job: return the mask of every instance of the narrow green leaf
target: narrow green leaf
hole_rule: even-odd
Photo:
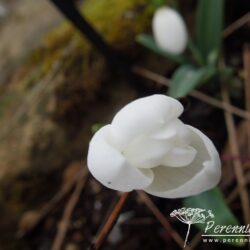
[[[224,18],[223,19],[224,13],[224,0],[199,0],[198,5],[196,17],[196,33],[197,45],[202,54],[205,61],[207,61],[210,53],[215,51],[219,54],[220,49],[222,41],[222,34]]]
[[[230,209],[226,203],[222,193],[219,188],[214,188],[210,190],[199,195],[194,196],[187,198],[185,198],[183,202],[186,207],[196,208],[200,208],[204,209],[211,210],[215,217],[211,220],[213,220],[215,225],[207,230],[206,234],[215,234],[214,230],[214,226],[215,226],[217,225],[224,226],[240,226],[239,222],[233,214]],[[226,242],[235,246],[243,246],[244,244],[245,243],[240,240],[245,239],[241,236],[234,237],[234,239],[238,239],[237,241],[235,240],[231,242]],[[203,231],[204,231],[207,225],[206,223],[197,223],[196,226]],[[215,236],[215,238],[220,238]],[[222,240],[222,238],[219,239]]]
[[[188,46],[189,49],[193,57],[193,58],[198,65],[201,66],[205,65],[205,63],[200,51],[199,50],[195,45],[191,39],[189,39]]]
[[[208,66],[201,68],[196,69],[191,65],[183,65],[176,70],[172,78],[172,80],[169,91],[169,95],[176,98],[182,97],[186,95],[192,91],[194,89],[204,83],[208,81],[216,72],[214,67]]]
[[[151,4],[156,8],[158,8],[162,6],[162,5],[166,5],[168,1],[166,0],[151,0],[150,3]]]
[[[175,62],[179,64],[182,64],[186,62],[187,61],[186,58],[180,55],[175,55],[168,53],[160,48],[158,46],[154,40],[153,36],[146,34],[141,34],[137,36],[136,41],[147,48],[160,55],[170,60],[171,61]]]

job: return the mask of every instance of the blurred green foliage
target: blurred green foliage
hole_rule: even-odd
[[[213,77],[226,73],[220,70],[218,65],[219,57],[221,53],[222,35],[224,19],[224,0],[199,0],[198,3],[196,15],[196,31],[194,40],[189,36],[188,49],[190,53],[185,55],[181,54],[175,55],[162,50],[157,44],[152,36],[147,34],[141,34],[137,36],[137,41],[142,45],[172,62],[180,64],[180,67],[173,73],[171,87],[170,85],[169,95],[175,97],[183,97],[190,93],[193,89],[197,88],[210,81]]]

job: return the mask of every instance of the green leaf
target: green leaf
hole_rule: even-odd
[[[227,204],[226,203],[223,195],[219,188],[213,188],[213,189],[198,195],[187,198],[185,198],[183,202],[186,207],[197,208],[201,208],[209,210],[211,210],[215,217],[212,220],[215,222],[214,225],[236,226],[240,225],[238,221],[231,211]],[[240,239],[244,239],[243,237],[237,236],[238,241],[230,242],[232,243],[226,242],[228,243],[237,246],[243,246],[245,242],[241,242]],[[203,231],[204,231],[207,225],[206,223],[197,223],[196,226]],[[215,234],[214,230],[214,227],[207,230],[206,234]],[[214,237],[218,239],[220,238],[218,237]]]
[[[189,49],[193,57],[193,58],[195,61],[199,66],[203,66],[205,64],[202,56],[200,51],[199,50],[194,44],[191,39],[189,39],[188,46]]]
[[[201,51],[203,57],[206,62],[208,57],[211,52],[219,54],[221,46],[222,40],[222,34],[224,18],[224,0],[199,0],[198,7],[196,15],[196,34],[197,44],[199,51]]]
[[[103,127],[105,125],[102,123],[96,123],[91,126],[91,130],[92,134],[96,133],[99,129]]]
[[[173,97],[177,98],[185,96],[189,93],[194,89],[204,83],[208,81],[211,77],[215,75],[216,71],[214,67],[208,66],[201,68],[196,69],[191,65],[183,65],[176,70],[172,78],[172,80],[169,91],[169,95]]]
[[[168,1],[166,0],[151,0],[151,4],[155,7],[158,8],[164,5],[166,5]]]
[[[187,62],[187,59],[184,57],[180,55],[175,55],[168,53],[160,48],[159,48],[154,39],[153,36],[146,34],[141,34],[136,37],[136,41],[147,48],[160,55],[170,60],[171,61],[175,62],[179,64],[183,64],[183,63]]]

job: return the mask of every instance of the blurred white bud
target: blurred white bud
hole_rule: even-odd
[[[185,23],[183,19],[179,13],[173,9],[168,7],[162,7],[155,12],[152,23],[152,27],[155,40],[159,47],[169,53],[174,54],[178,54],[182,53],[185,49],[187,45],[188,38],[187,29]]]

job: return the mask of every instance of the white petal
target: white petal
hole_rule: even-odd
[[[144,190],[149,193],[160,197],[169,198],[176,198],[185,197],[198,194],[205,191],[210,189],[217,185],[220,179],[221,175],[221,165],[218,153],[211,140],[198,130],[190,126],[188,126],[192,135],[192,139],[191,146],[197,149],[197,154],[193,162],[188,166],[180,168],[174,168],[158,167],[153,170],[155,175],[155,179],[149,187]]]
[[[191,142],[191,134],[189,129],[187,125],[186,125],[181,121],[179,119],[179,121],[176,125],[177,134],[175,140],[175,145],[178,146],[189,146]]]
[[[194,148],[189,146],[190,147],[175,147],[170,150],[164,158],[162,162],[162,165],[172,167],[182,167],[191,164],[195,157],[197,153],[197,152]]]
[[[177,124],[179,120],[177,119],[172,121],[171,121],[165,124],[164,125],[163,127],[159,129],[151,135],[152,138],[159,139],[169,139],[175,137],[177,133]]]
[[[156,11],[154,15],[152,24],[153,32],[155,39],[160,48],[161,48],[167,52],[174,54],[180,54],[185,50],[187,43],[188,38],[186,26],[182,18],[179,13],[172,9],[168,7],[162,7]]]
[[[112,189],[125,192],[131,191],[134,189],[142,189],[148,186],[152,182],[153,178],[153,174],[151,170],[147,169],[142,170],[135,168],[128,163],[122,154],[110,145],[109,140],[110,128],[110,124],[102,128],[95,134],[90,143],[88,155],[87,160],[89,169],[93,176],[105,186]]]
[[[181,103],[175,99],[164,95],[154,95],[138,99],[132,102],[127,105],[117,113],[113,120],[111,125],[112,135],[112,142],[121,150],[130,142],[136,137],[142,135],[146,136],[160,128],[164,126],[165,123],[173,119],[178,117],[183,111],[183,107]]]
[[[167,123],[161,128],[150,136],[153,138],[158,139],[173,139],[173,143],[176,145],[181,146],[188,146],[190,143],[190,132],[186,125],[180,120],[178,118]]]
[[[150,186],[145,189],[145,191],[149,193],[157,196],[169,198],[167,195],[173,190],[174,190],[185,184],[187,182],[192,179],[192,177],[201,171],[202,167],[198,165],[194,166],[196,167],[188,165],[190,166],[181,167],[175,168],[177,167],[172,167],[160,166],[152,169],[154,173],[154,179]]]
[[[138,137],[131,143],[125,148],[124,153],[125,158],[134,166],[140,168],[150,168],[154,167],[159,166],[165,156],[170,149],[171,148],[171,144],[166,140],[156,140],[148,137],[142,136]]]

